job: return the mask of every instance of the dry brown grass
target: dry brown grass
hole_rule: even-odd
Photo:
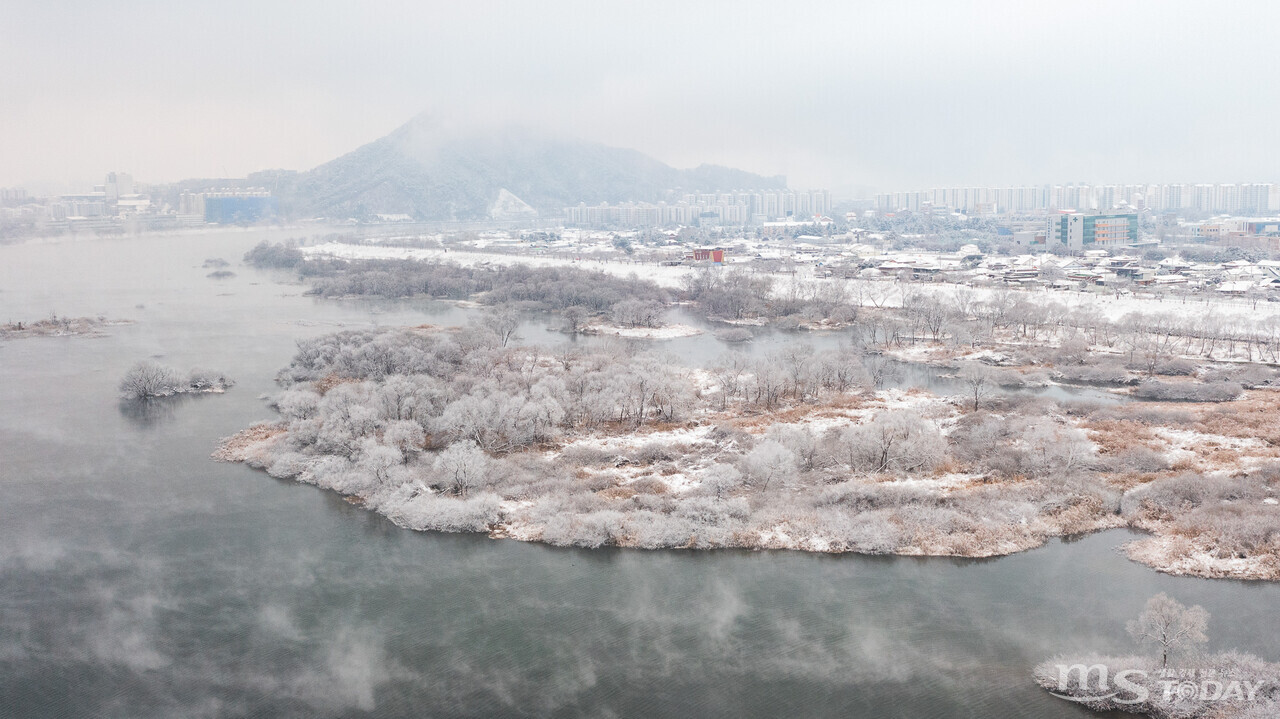
[[[935,468],[933,472],[933,476],[941,476],[949,474],[959,474],[967,471],[965,467],[960,461],[949,455],[946,459]]]
[[[1100,453],[1105,455],[1114,454],[1129,448],[1142,447],[1158,451],[1164,450],[1165,442],[1161,439],[1147,426],[1136,421],[1111,419],[1103,420],[1086,420],[1079,425],[1087,432],[1090,439],[1098,446]]]
[[[655,477],[642,477],[625,486],[631,489],[634,493],[658,495],[667,494],[670,489],[666,483]]]
[[[1103,475],[1106,482],[1109,486],[1122,491],[1126,491],[1151,482],[1161,477],[1176,474],[1186,470],[1155,472],[1137,472],[1133,471]]]
[[[772,410],[748,410],[749,414],[740,409],[732,409],[716,414],[717,420],[729,423],[739,428],[747,431],[767,429],[771,424],[784,423],[792,424],[814,419],[847,417],[848,411],[863,409],[874,405],[865,397],[860,395],[844,394],[819,403],[781,406]]]
[[[321,395],[324,395],[335,387],[344,384],[358,382],[353,378],[342,377],[334,373],[330,373],[319,379],[312,382],[312,388]]]
[[[237,462],[244,461],[259,448],[262,443],[269,441],[285,433],[286,429],[283,425],[272,423],[259,423],[243,430],[222,440],[211,456],[216,460],[220,461]]]
[[[1219,405],[1194,405],[1200,409],[1200,419],[1194,426],[1197,431],[1231,437],[1259,439],[1271,446],[1280,447],[1280,390],[1249,390],[1242,399]]]
[[[629,499],[638,494],[636,489],[630,486],[614,486],[596,492],[595,495],[608,499],[613,499],[622,500]]]

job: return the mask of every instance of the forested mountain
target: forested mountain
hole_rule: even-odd
[[[472,220],[489,218],[497,209],[516,205],[511,195],[543,215],[558,214],[564,207],[582,202],[659,201],[674,189],[705,192],[721,190],[785,188],[784,176],[766,177],[734,169],[708,165],[689,170],[679,170],[637,151],[551,137],[524,129],[465,133],[443,132],[426,117],[419,117],[380,139],[311,170],[289,178],[278,187],[283,212],[296,217],[364,218],[377,214],[406,214],[421,220]]]

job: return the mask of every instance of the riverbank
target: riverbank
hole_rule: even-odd
[[[104,317],[58,317],[54,315],[48,318],[34,321],[13,321],[0,326],[0,340],[21,339],[36,337],[64,337],[77,336],[100,337],[105,335],[104,327],[133,324],[126,320],[109,320]]]

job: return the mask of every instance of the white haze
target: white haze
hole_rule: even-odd
[[[308,169],[382,135],[424,110],[448,123],[523,124],[644,151],[679,167],[711,162],[789,177],[793,187],[828,186],[843,195],[935,185],[1093,181],[1275,181],[1280,135],[1270,129],[1280,102],[1272,91],[1280,64],[1266,31],[1280,25],[1280,4],[1268,2],[900,2],[388,3],[270,2],[181,3],[145,1],[130,4],[54,2],[8,4],[0,44],[0,185],[68,186],[97,181],[108,170],[128,171],[143,182],[240,175],[266,168]]]

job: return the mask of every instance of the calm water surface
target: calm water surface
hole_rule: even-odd
[[[410,533],[321,491],[208,458],[218,438],[271,415],[261,400],[300,339],[346,327],[465,322],[464,310],[426,302],[323,301],[301,296],[302,288],[238,265],[240,254],[271,232],[0,246],[0,319],[31,319],[52,313],[134,319],[101,338],[42,338],[0,343],[0,717],[315,716],[1082,717],[1088,714],[1038,691],[1028,679],[1031,665],[1059,651],[1129,651],[1122,625],[1158,590],[1210,609],[1214,641],[1280,660],[1280,588],[1274,585],[1166,577],[1129,562],[1114,550],[1128,535],[1116,531],[989,561],[818,556],[781,552],[667,552],[566,550],[479,537]],[[182,369],[201,366],[224,370],[240,382],[227,395],[198,397],[141,413],[118,404],[115,385],[128,366],[148,356]],[[691,361],[724,348],[707,336],[672,342],[668,350]],[[212,281],[200,263],[211,256],[232,260],[237,277]],[[546,327],[534,321],[523,332],[531,340]],[[758,344],[796,340],[787,334]]]

